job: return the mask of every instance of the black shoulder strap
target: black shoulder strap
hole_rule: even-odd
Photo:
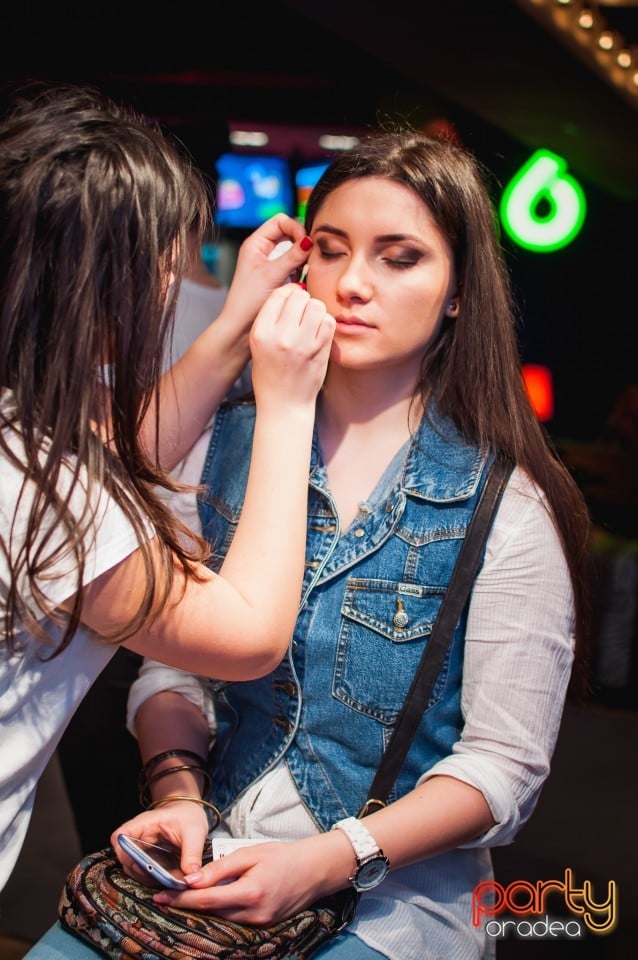
[[[383,805],[399,773],[442,666],[447,650],[481,564],[485,545],[493,518],[514,465],[508,460],[497,458],[491,468],[468,528],[444,598],[406,698],[371,786],[368,800],[360,815],[372,811],[373,807]]]

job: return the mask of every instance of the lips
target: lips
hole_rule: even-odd
[[[372,326],[357,317],[336,316],[336,321],[339,326],[354,328],[368,328]]]

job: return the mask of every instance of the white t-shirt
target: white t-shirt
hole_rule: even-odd
[[[184,278],[181,283],[176,305],[175,318],[172,336],[167,340],[164,361],[165,370],[175,363],[216,318],[222,310],[228,291],[227,286],[213,287]],[[251,366],[249,362],[229,392],[228,397],[236,397],[250,392],[252,388]]]
[[[471,889],[490,873],[489,846],[509,843],[533,810],[547,773],[559,728],[572,661],[573,602],[569,574],[561,546],[541,494],[521,470],[515,469],[506,489],[487,541],[485,560],[474,585],[466,633],[462,699],[464,728],[451,753],[422,776],[423,780],[442,773],[471,784],[483,793],[496,824],[477,840],[435,858],[393,871],[377,888],[361,897],[350,931],[392,960],[476,960],[493,956],[494,942],[471,926]],[[242,794],[229,813],[225,826],[235,837],[302,838],[318,831],[300,798],[283,758]],[[144,700],[161,690],[178,691],[203,711],[214,737],[215,718],[209,685],[205,680],[146,659],[129,696],[128,727],[135,736],[135,713]],[[179,476],[187,484],[199,483],[210,436],[209,428],[184,459]],[[172,509],[193,529],[201,532],[195,495],[187,491],[176,497]]]
[[[172,338],[167,343],[164,364],[166,369],[178,360],[199,336],[215,319],[221,311],[228,292],[227,286],[213,287],[184,278],[181,283],[177,300]]]
[[[16,652],[11,654],[4,638],[0,646],[0,889],[4,887],[18,858],[31,816],[37,783],[79,703],[118,647],[85,628],[80,629],[65,650],[51,660],[40,659],[52,650],[22,631],[16,638]],[[96,498],[97,512],[92,541],[87,543],[87,558],[84,582],[88,583],[130,555],[139,546],[135,533],[119,506],[101,490]],[[30,501],[28,493],[17,502],[24,474],[0,452],[0,470],[2,493],[0,500],[0,537],[6,546],[11,534],[16,550],[24,532]],[[68,553],[56,566],[54,579],[41,584],[49,600],[58,605],[76,590],[72,556]],[[6,556],[0,549],[0,614],[3,610],[9,578]],[[72,496],[72,508],[79,514],[86,495],[83,487],[77,487]],[[11,447],[19,455],[20,441],[12,435]],[[54,624],[48,624],[48,631],[54,640],[59,635]],[[37,611],[36,603],[25,596],[32,613]],[[38,620],[45,624],[42,613],[37,612]],[[62,472],[61,484],[70,478]],[[149,523],[146,534],[154,533]],[[1,402],[9,402],[6,395]]]

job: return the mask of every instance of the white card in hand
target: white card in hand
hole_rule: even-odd
[[[212,847],[212,854],[213,860],[221,858],[231,853],[235,850],[241,847],[261,843],[270,842],[269,840],[263,839],[244,838],[222,837],[213,837],[211,841]]]

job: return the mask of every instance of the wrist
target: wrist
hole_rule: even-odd
[[[348,817],[334,824],[331,831],[340,832],[349,841],[355,860],[354,870],[348,879],[357,892],[362,893],[373,889],[381,883],[388,873],[390,866],[390,862],[381,849],[363,821],[354,817]]]
[[[210,833],[222,822],[222,815],[218,808],[210,802],[203,799],[196,795],[185,795],[177,794],[167,796],[152,802],[148,805],[147,810],[151,811],[171,804],[185,802],[198,804],[205,813]]]
[[[306,429],[314,425],[316,410],[316,397],[295,397],[289,393],[283,393],[277,396],[273,395],[270,391],[266,394],[259,393],[258,387],[255,391],[256,420],[263,424],[271,421],[278,432],[284,424],[292,430]]]
[[[315,898],[330,896],[351,886],[349,878],[355,867],[354,853],[348,839],[338,831],[327,831],[299,841],[299,862],[303,864],[307,871],[308,882],[312,883],[312,893]]]
[[[210,777],[206,778],[204,771],[199,774],[179,772],[172,772],[151,785],[147,791],[146,802],[150,803],[161,800],[167,796],[177,794],[201,797],[205,797],[210,783]]]
[[[152,800],[157,801],[167,795],[176,793],[205,796],[212,784],[211,777],[207,769],[205,758],[195,752],[185,748],[167,750],[152,757],[146,762],[140,771],[138,782],[140,804],[144,807]]]

